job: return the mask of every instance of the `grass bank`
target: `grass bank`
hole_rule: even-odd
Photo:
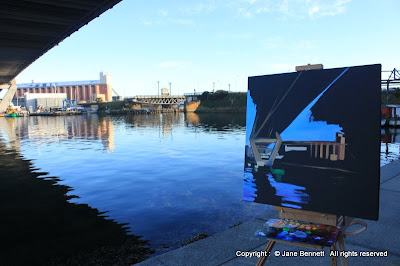
[[[201,98],[201,102],[199,106],[195,112],[246,112],[247,93],[243,92],[239,92],[229,93],[226,91],[219,90],[214,93],[207,92],[207,91],[202,94]]]
[[[125,102],[123,101],[115,101],[111,102],[107,102],[93,103],[88,103],[80,104],[84,107],[89,107],[92,105],[98,105],[99,111],[99,112],[103,112],[108,109],[111,110],[120,110],[125,107]]]

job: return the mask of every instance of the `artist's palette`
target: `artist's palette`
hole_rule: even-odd
[[[300,221],[284,219],[269,219],[265,224],[263,229],[256,232],[255,235],[279,240],[309,244],[324,246],[330,247],[335,241],[339,232],[339,228],[334,226],[318,224],[314,224]]]

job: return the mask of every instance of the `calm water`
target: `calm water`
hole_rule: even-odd
[[[272,211],[270,206],[242,201],[243,170],[245,133],[245,114],[164,114],[135,116],[103,117],[93,115],[74,117],[36,117],[11,119],[7,118],[0,119],[0,141],[15,149],[27,160],[31,160],[33,171],[49,173],[44,178],[54,176],[59,178],[58,184],[66,185],[72,188],[68,195],[77,195],[69,202],[86,204],[102,212],[119,223],[127,223],[132,234],[141,235],[149,241],[158,254],[177,247],[184,241],[201,232],[212,234],[219,232],[240,221],[244,222]],[[400,141],[395,130],[382,130],[381,166],[400,158]]]
[[[400,159],[400,129],[390,128],[386,128],[388,129],[381,129],[381,166],[383,166],[395,160],[396,160]]]
[[[73,188],[68,195],[77,195],[69,202],[86,204],[103,212],[119,223],[127,223],[132,234],[144,236],[159,253],[178,247],[184,241],[201,232],[212,234],[219,232],[240,221],[243,222],[270,212],[273,207],[242,201],[245,124],[245,114],[164,114],[135,116],[101,117],[94,115],[74,117],[37,117],[10,119],[1,119],[0,130],[1,138],[19,151],[24,158],[32,161],[35,171],[48,172],[48,177],[55,176],[59,178],[58,184],[65,185]]]

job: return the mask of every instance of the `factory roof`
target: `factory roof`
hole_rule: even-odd
[[[93,85],[97,85],[101,84],[100,81],[101,80],[88,80],[84,81],[76,81],[58,82],[54,82],[34,83],[25,83],[17,84],[17,87],[20,88],[35,88],[46,87],[65,86],[82,86]]]

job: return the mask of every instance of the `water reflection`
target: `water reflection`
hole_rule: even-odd
[[[23,127],[24,125],[24,120],[22,119],[11,119],[4,118],[0,119],[0,140],[3,140],[3,145],[5,145],[8,147],[12,147],[17,150],[19,150],[20,145],[18,136],[17,129]]]
[[[391,162],[391,161],[398,160],[400,157],[400,138],[397,136],[400,132],[400,130],[396,128],[384,128],[386,129],[381,129],[381,166],[383,166]]]
[[[239,221],[245,221],[272,211],[272,207],[241,201],[242,190],[243,148],[245,129],[245,115],[235,114],[182,114],[173,114],[103,117],[95,115],[75,117],[36,117],[8,120],[0,134],[10,143],[12,139],[25,158],[31,159],[36,172],[47,171],[46,179],[57,175],[57,185],[72,187],[73,191],[66,192],[70,204],[86,204],[103,212],[119,223],[126,223],[130,233],[144,236],[159,253],[178,247],[184,241],[201,232],[212,234],[225,229]]]
[[[198,114],[194,113],[186,113],[186,125],[189,126],[194,126],[196,127],[200,125],[200,119]]]
[[[49,117],[35,116],[27,118],[28,117],[21,117],[17,119],[9,119],[5,118],[0,120],[0,127],[7,142],[15,148],[19,148],[20,145],[19,140],[27,140],[34,142],[38,145],[46,145],[50,143],[55,143],[67,140],[74,139],[99,140],[107,152],[112,152],[114,149],[114,132],[113,121],[107,117],[100,117],[96,115],[91,115],[87,116],[65,116]]]
[[[213,128],[220,131],[227,130],[232,129],[230,130],[237,129],[243,129],[246,123],[244,114],[238,114],[240,115],[228,113],[201,113],[197,114],[193,113],[186,115],[186,121],[191,124],[196,126],[200,126],[206,128]]]

